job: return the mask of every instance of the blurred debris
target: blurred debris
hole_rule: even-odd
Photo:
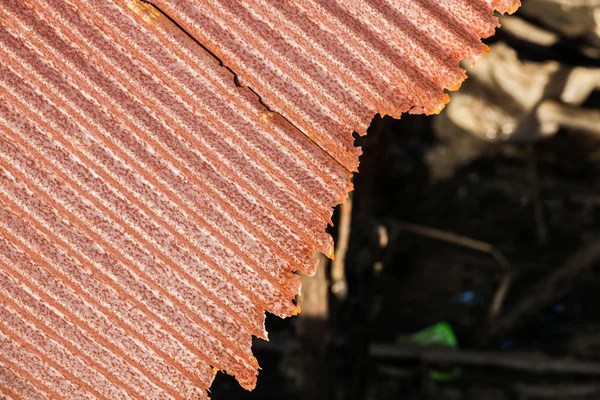
[[[531,400],[554,399],[558,399],[562,400],[569,399],[583,399],[597,399],[600,395],[600,382],[593,384],[563,384],[559,385],[547,384],[539,384],[535,385],[531,384],[517,383],[514,386],[514,391],[517,396],[518,400]]]
[[[530,17],[540,22],[544,25],[552,29],[569,38],[582,38],[595,47],[600,47],[600,1],[596,0],[528,0],[524,2],[518,14]]]
[[[399,338],[397,342],[400,343],[411,343],[422,347],[439,346],[454,348],[458,348],[458,342],[453,329],[450,323],[443,321],[435,324],[403,338]]]
[[[319,260],[317,271],[313,277],[302,276],[302,293],[299,299],[302,311],[296,322],[296,331],[300,344],[300,351],[298,355],[301,365],[300,370],[296,377],[296,385],[304,400],[321,400],[329,388],[329,371],[327,362],[328,352],[331,341],[331,328],[329,318],[329,308],[328,304],[329,283],[327,277],[328,258],[319,252],[314,254]]]
[[[326,256],[321,253],[315,253],[314,257],[318,259],[318,266],[314,277],[309,277],[303,274],[301,275],[302,285],[301,294],[298,299],[299,305],[299,314],[302,316],[298,319],[301,320],[305,317],[312,319],[328,319],[329,315],[328,299],[329,285],[327,277],[327,271],[329,260]]]
[[[495,247],[488,243],[462,235],[438,229],[417,224],[399,221],[392,221],[391,223],[394,228],[403,231],[423,236],[453,244],[460,247],[464,247],[486,253],[490,254],[498,263],[502,267],[506,270],[510,270],[511,268],[509,263],[505,256]]]
[[[600,377],[600,363],[582,361],[571,358],[554,358],[540,353],[530,352],[480,351],[462,350],[440,347],[407,347],[378,343],[373,343],[370,348],[370,353],[374,358],[388,359],[417,359],[430,365],[455,365],[489,367],[520,371],[530,374],[564,374]]]
[[[556,132],[561,127],[588,132],[600,136],[600,110],[584,109],[550,100],[546,100],[539,105],[536,115],[541,124],[546,131],[552,131]]]
[[[581,107],[591,94],[600,87],[600,68],[579,67],[562,64],[556,61],[536,62],[520,60],[516,51],[503,42],[491,46],[490,54],[479,61],[475,67],[469,68],[469,78],[441,115],[434,119],[434,128],[441,142],[430,152],[428,159],[434,179],[445,179],[452,175],[456,168],[466,164],[479,156],[494,143],[511,142],[529,142],[543,139],[556,134],[562,127],[600,136],[600,110]],[[537,28],[533,29],[531,24],[516,17],[508,17],[507,24],[518,37],[525,36],[536,42],[551,45],[555,39],[553,35]],[[480,140],[465,136],[466,133]],[[450,152],[456,157],[447,157]]]
[[[445,114],[452,123],[463,130],[485,140],[492,141],[504,141],[509,140],[530,141],[556,134],[564,120],[553,120],[551,112],[534,113],[542,104],[553,103],[575,106],[580,106],[600,84],[600,69],[566,66],[554,61],[540,63],[520,60],[515,50],[503,43],[497,43],[491,47],[490,55],[482,60],[469,71],[470,82],[466,82],[463,89],[455,95]],[[599,128],[592,123],[579,123],[570,127],[598,132]],[[585,119],[585,113],[578,118]],[[441,123],[443,118],[437,118]]]
[[[530,289],[526,295],[503,317],[494,324],[490,335],[498,335],[506,332],[514,328],[517,324],[521,323],[531,314],[550,304],[563,296],[569,292],[577,281],[585,271],[590,269],[600,262],[600,239],[596,239],[584,245],[568,258],[562,266],[546,276],[541,277],[538,283],[532,284]]]
[[[547,47],[557,44],[560,40],[560,36],[556,33],[535,25],[535,24],[529,22],[518,16],[510,15],[501,16],[501,24],[504,31],[521,40]]]
[[[538,245],[543,246],[547,244],[548,240],[549,230],[544,211],[542,187],[540,179],[537,156],[536,151],[534,146],[530,145],[527,150],[529,154],[528,166],[529,178],[530,179],[534,209],[536,228],[537,239]]]
[[[345,202],[340,205],[340,214],[337,241],[335,249],[335,256],[331,268],[331,290],[333,294],[341,300],[343,300],[347,295],[347,285],[345,273],[345,262],[351,230],[352,214],[352,192],[351,192]]]
[[[484,242],[462,235],[416,224],[397,221],[393,221],[392,225],[395,229],[427,237],[485,253],[491,255],[497,262],[503,271],[503,277],[495,293],[490,307],[489,316],[490,320],[494,319],[500,312],[506,296],[510,288],[513,278],[514,273],[510,264],[501,251],[491,244]]]
[[[469,305],[473,305],[477,304],[478,300],[478,298],[477,293],[471,290],[467,290],[467,291],[460,292],[458,295],[458,301],[460,304]]]
[[[551,61],[543,63],[524,62],[519,59],[515,50],[502,42],[491,46],[490,54],[479,61],[475,67],[468,69],[469,78],[447,107],[447,112],[441,114],[436,120],[435,128],[439,131],[445,130],[448,123],[483,140],[494,142],[511,140],[528,141],[555,134],[557,130],[541,129],[533,114],[534,109],[538,106],[542,99],[552,94],[555,96],[559,95],[561,82],[565,77],[558,62]]]

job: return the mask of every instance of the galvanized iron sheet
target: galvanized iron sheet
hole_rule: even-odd
[[[216,369],[233,374],[244,388],[254,388],[258,365],[251,352],[251,335],[265,338],[264,311],[287,317],[298,311],[292,301],[301,283],[295,272],[315,273],[314,250],[333,255],[333,240],[324,232],[334,206],[344,200],[351,187],[349,171],[356,169],[359,150],[352,146],[351,131],[364,132],[374,113],[437,112],[447,100],[442,88],[456,88],[465,77],[457,63],[460,58],[476,59],[485,50],[478,38],[491,34],[497,23],[491,11],[513,9],[516,1],[431,0],[291,1],[163,1],[158,4],[228,66],[278,114],[268,111],[250,89],[235,86],[233,75],[154,7],[136,0],[0,0],[0,329],[0,395],[21,398],[177,398],[205,398]]]

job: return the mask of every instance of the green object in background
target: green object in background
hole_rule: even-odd
[[[424,329],[411,335],[409,340],[414,343],[420,346],[442,346],[456,348],[457,346],[457,340],[451,325],[447,322],[439,322],[439,323]]]
[[[454,348],[458,347],[457,339],[451,326],[448,322],[440,322],[413,334],[408,337],[409,341],[417,345],[425,347],[434,346],[440,346]],[[433,370],[430,372],[430,376],[434,381],[443,382],[449,382],[457,379],[462,375],[462,371],[460,367],[454,367],[450,372],[444,372]]]

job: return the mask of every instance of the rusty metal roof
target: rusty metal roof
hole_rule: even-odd
[[[264,311],[287,317],[298,311],[292,300],[299,290],[300,280],[294,272],[315,273],[314,250],[332,255],[333,241],[325,232],[334,206],[342,201],[351,188],[349,170],[356,170],[359,151],[352,146],[352,130],[364,133],[374,113],[437,112],[447,100],[442,88],[456,88],[465,76],[457,60],[477,57],[485,50],[478,38],[491,34],[497,23],[491,11],[513,9],[517,0],[497,2],[479,0],[243,1],[164,0],[157,5],[214,54],[207,52],[157,9],[137,0],[0,0],[0,323],[0,395],[19,398],[205,398],[216,369],[234,375],[244,388],[254,388],[258,365],[251,352],[251,335],[265,338]],[[238,74],[241,84],[250,86],[274,112],[268,111],[251,89],[236,86],[233,76],[213,55]]]

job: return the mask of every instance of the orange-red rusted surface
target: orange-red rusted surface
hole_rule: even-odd
[[[0,0],[0,353],[0,395],[14,398],[205,399],[216,369],[233,374],[244,388],[254,388],[258,365],[251,352],[251,335],[265,338],[264,311],[287,317],[297,311],[292,301],[301,282],[293,272],[315,273],[314,250],[332,255],[333,242],[325,232],[333,207],[346,197],[359,152],[352,144],[351,131],[363,133],[374,113],[437,112],[447,100],[443,88],[456,88],[465,77],[457,62],[463,58],[477,59],[485,50],[479,38],[490,35],[497,24],[492,10],[512,11],[519,1],[463,0],[248,1],[161,0],[157,5],[238,74],[242,85],[248,85],[286,119],[266,109],[250,89],[236,87],[232,74],[156,9],[137,0]]]

